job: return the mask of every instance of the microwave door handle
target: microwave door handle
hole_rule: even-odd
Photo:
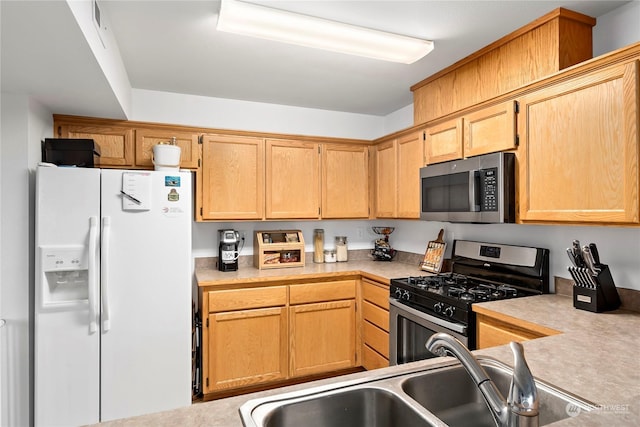
[[[480,211],[480,207],[479,202],[480,198],[478,194],[480,190],[479,185],[478,186],[476,178],[479,174],[479,170],[471,170],[468,177],[469,183],[468,187],[469,191],[468,198],[469,196],[469,210],[472,212],[476,212]]]

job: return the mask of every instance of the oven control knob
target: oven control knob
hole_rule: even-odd
[[[435,304],[434,305],[434,311],[437,313],[441,313],[443,311],[444,305],[443,303],[439,302]]]
[[[400,288],[396,288],[394,294],[397,299],[401,299],[402,295],[402,290]]]
[[[404,290],[402,294],[402,299],[407,300],[407,302],[410,298],[410,294],[409,291],[405,290]]]
[[[445,308],[444,311],[445,316],[449,317],[453,317],[455,309],[454,307],[450,306],[449,306]]]

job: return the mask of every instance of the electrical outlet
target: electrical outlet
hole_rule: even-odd
[[[356,230],[357,232],[357,238],[361,240],[363,240],[365,237],[365,228],[361,226],[359,228],[358,226]]]

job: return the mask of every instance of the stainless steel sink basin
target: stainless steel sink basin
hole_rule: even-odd
[[[404,392],[451,427],[473,426],[478,427],[493,427],[495,424],[480,392],[464,368],[460,365],[456,365],[421,374],[411,376],[402,381],[401,387]],[[540,409],[539,425],[546,425],[568,417],[576,407],[586,411],[593,409],[593,405],[543,382],[536,380]],[[495,361],[484,359],[481,364],[503,396],[507,395],[511,379],[512,370],[504,365]]]
[[[376,427],[407,426],[417,427],[464,426],[494,426],[490,413],[477,389],[459,362],[445,361],[439,364],[407,373],[393,374],[381,374],[371,373],[371,377],[305,389],[248,401],[240,409],[240,414],[245,427],[335,427],[339,426],[360,427]],[[593,404],[536,379],[540,402],[540,425],[544,425],[566,418],[578,408],[582,411],[588,411],[594,408]],[[509,387],[512,369],[498,361],[486,359],[478,359],[500,391],[505,395]],[[567,405],[573,405],[568,412]]]
[[[268,427],[331,427],[344,426],[357,427],[426,426],[433,426],[399,396],[385,389],[366,387],[362,387],[328,394],[286,403],[279,405],[268,412],[264,418],[261,425]]]

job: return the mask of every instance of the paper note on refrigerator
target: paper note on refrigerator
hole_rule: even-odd
[[[146,211],[151,209],[152,180],[150,172],[124,172],[121,192],[122,200],[122,209],[130,211]]]

